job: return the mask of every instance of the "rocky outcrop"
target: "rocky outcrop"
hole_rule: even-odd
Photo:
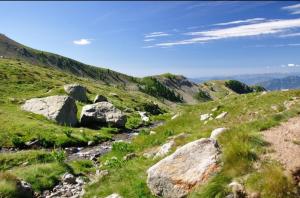
[[[106,97],[102,95],[96,95],[95,100],[94,98],[94,103],[103,102],[107,102],[108,101]]]
[[[68,125],[73,126],[77,124],[77,108],[74,100],[71,98],[67,96],[48,96],[50,97],[40,98],[34,98],[26,101],[24,105],[21,107],[23,110],[42,115],[62,125]]]
[[[148,169],[147,174],[148,172],[147,184],[152,193],[156,196],[160,196],[170,198],[175,198],[184,197],[196,186],[204,184],[208,179],[210,175],[214,173],[218,170],[218,166],[217,162],[219,158],[220,151],[217,143],[214,139],[208,138],[203,138],[192,142],[191,142],[183,146],[178,149],[171,155],[163,159]]]
[[[78,84],[68,84],[70,85],[66,85],[65,84],[64,89],[69,96],[76,100],[83,102],[87,102],[88,100],[86,93],[86,89],[85,87]]]
[[[146,112],[139,112],[141,111],[138,112],[140,116],[142,121],[145,122],[149,122],[150,120],[150,118],[148,117]]]
[[[125,115],[118,109],[108,102],[98,102],[98,103],[87,105],[84,106],[81,113],[80,120],[81,124],[85,126],[90,126],[101,125],[110,124],[114,126],[120,127],[124,127],[126,122],[126,115]]]

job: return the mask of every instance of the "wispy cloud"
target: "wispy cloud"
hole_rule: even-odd
[[[218,26],[231,25],[245,23],[253,23],[263,21],[266,19],[264,18],[251,18],[253,19],[239,20],[233,21],[221,23],[213,24]]]
[[[160,37],[169,36],[170,34],[163,32],[153,32],[148,34],[147,35],[146,33],[145,38],[149,38]]]
[[[145,42],[148,42],[156,40],[157,39],[151,38],[147,39],[144,39]]]
[[[282,7],[283,10],[287,10],[288,11],[292,14],[300,14],[300,3],[298,4],[297,4],[289,6]]]
[[[281,65],[281,67],[288,67],[289,68],[300,67],[300,65],[298,64],[291,63],[286,65]]]
[[[300,43],[288,43],[286,44],[280,44],[266,45],[261,44],[257,45],[247,46],[250,47],[260,48],[271,47],[300,47]]]
[[[265,35],[285,32],[285,31],[297,28],[300,28],[300,18],[296,19],[281,19],[258,23],[253,24],[241,25],[233,27],[213,30],[204,31],[196,32],[189,32],[184,34],[190,36],[195,36],[194,38],[182,40],[171,42],[165,42],[156,44],[156,46],[167,46],[184,45],[196,43],[201,43],[213,40],[232,38],[244,37],[255,36]]]
[[[78,39],[80,40],[75,40],[74,39],[73,44],[78,45],[87,45],[91,44],[91,39]]]

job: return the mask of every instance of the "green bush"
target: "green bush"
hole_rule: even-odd
[[[208,93],[204,91],[200,90],[199,91],[194,97],[199,101],[202,102],[204,102],[212,100]]]
[[[129,129],[134,129],[140,127],[143,123],[140,117],[138,116],[132,116],[128,118],[126,123],[125,127]]]
[[[230,80],[225,82],[225,86],[237,93],[242,94],[250,93],[253,92],[253,88],[252,88],[245,84],[239,81],[235,80]]]

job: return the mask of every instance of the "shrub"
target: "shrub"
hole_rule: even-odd
[[[242,94],[250,93],[253,92],[253,89],[247,85],[239,81],[235,80],[230,80],[225,82],[225,86],[237,93]]]
[[[19,148],[24,148],[25,146],[25,142],[21,137],[17,136],[13,136],[12,141],[13,146]]]
[[[212,100],[208,93],[204,91],[200,90],[199,91],[194,97],[199,101],[204,102]]]
[[[127,126],[125,127],[129,129],[133,129],[137,128],[142,125],[143,122],[142,121],[140,118],[141,117],[136,116],[132,116],[128,118],[125,126]]]
[[[51,153],[51,154],[53,158],[54,159],[59,163],[63,163],[66,157],[65,158],[65,154],[63,150],[53,150]]]

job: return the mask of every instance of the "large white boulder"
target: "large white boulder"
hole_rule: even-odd
[[[148,169],[147,184],[152,193],[156,196],[160,196],[168,198],[177,198],[184,197],[196,186],[202,185],[207,181],[211,174],[215,173],[218,169],[219,165],[217,164],[220,154],[219,147],[215,139],[207,138],[203,138],[198,140],[191,142],[177,149],[174,153],[160,161]]]
[[[67,96],[48,96],[50,97],[40,98],[35,98],[28,100],[23,104],[21,108],[26,111],[32,112],[33,113],[42,115],[62,125],[68,125],[73,126],[77,124],[77,108],[74,100],[71,98]]]
[[[99,102],[94,104],[86,105],[82,108],[80,119],[81,124],[85,126],[89,126],[105,124],[110,124],[119,127],[124,127],[126,122],[126,115],[125,115],[118,109],[108,102]]]
[[[69,84],[64,86],[64,89],[69,96],[76,100],[84,102],[87,102],[88,100],[86,93],[86,89],[85,87],[78,84]]]

